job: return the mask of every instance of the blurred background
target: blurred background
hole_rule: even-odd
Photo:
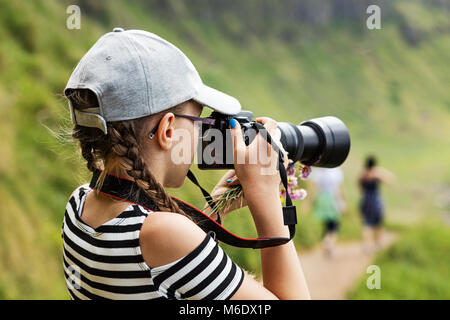
[[[336,296],[317,295],[312,297],[356,299],[450,299],[450,0],[394,0],[390,1],[362,0],[220,0],[84,1],[46,0],[14,1],[0,0],[0,198],[0,299],[68,299],[62,268],[61,245],[61,227],[66,203],[73,189],[91,179],[74,142],[66,139],[61,132],[71,128],[70,117],[62,92],[75,65],[100,36],[116,27],[146,30],[157,34],[178,46],[193,62],[205,83],[239,98],[243,108],[253,111],[256,116],[268,116],[280,121],[300,122],[310,118],[331,115],[341,118],[348,125],[352,140],[350,155],[342,167],[347,208],[342,218],[338,243],[361,243],[362,224],[358,206],[360,196],[357,181],[367,154],[375,154],[381,166],[396,174],[395,182],[381,189],[386,208],[385,227],[394,240],[363,263],[379,265],[381,272],[381,289],[371,290],[366,287],[366,265],[356,268],[351,279]],[[322,226],[311,214],[311,198],[296,201],[300,215],[295,241],[301,257],[313,255],[322,238]],[[227,217],[225,226],[241,236],[255,236],[255,231],[248,210],[244,209]],[[243,267],[260,276],[258,251],[223,247]],[[205,204],[198,189],[188,181],[181,189],[169,192],[200,208]],[[81,29],[68,30],[66,8],[74,3],[81,8]],[[381,29],[368,30],[366,8],[373,3],[381,8]],[[194,170],[200,180],[210,191],[223,172]],[[356,254],[338,257],[348,264],[359,259]],[[322,280],[320,285],[331,290],[339,284]],[[301,184],[308,191],[308,180]]]

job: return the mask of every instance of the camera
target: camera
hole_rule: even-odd
[[[350,149],[350,136],[347,128],[341,120],[332,116],[328,116],[304,121],[297,125],[287,122],[278,122],[278,127],[281,133],[281,144],[294,162],[298,161],[306,165],[331,168],[341,165],[347,157]],[[213,119],[212,124],[203,124],[199,136],[198,153],[199,157],[198,162],[199,169],[234,169],[233,145],[229,128],[229,119],[233,118],[240,123],[245,143],[249,145],[258,133],[253,117],[253,113],[249,111],[242,111],[236,115],[232,116],[214,112],[208,118]]]

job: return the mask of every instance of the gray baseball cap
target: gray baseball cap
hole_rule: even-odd
[[[80,110],[75,109],[69,100],[71,118],[74,123],[83,126],[100,128],[107,135],[107,129],[106,122],[133,119],[161,112],[191,99],[216,111],[228,115],[235,115],[242,109],[239,101],[233,97],[210,87],[204,84],[194,66],[184,53],[172,44],[158,36],[152,33],[140,30],[125,30],[121,28],[114,28],[113,32],[103,35],[83,57],[78,64],[71,75],[64,91],[65,95],[69,95],[71,89],[90,89],[96,94],[100,107]]]

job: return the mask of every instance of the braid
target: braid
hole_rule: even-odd
[[[87,167],[89,171],[94,172],[95,168],[95,159],[93,154],[92,153],[92,144],[88,142],[89,143],[81,144],[81,148],[82,156],[86,159],[87,163]]]
[[[92,128],[88,128],[77,125],[74,129],[73,134],[72,132],[72,137],[79,140],[79,146],[81,150],[81,154],[86,161],[86,165],[89,171],[94,172],[96,168],[97,158],[95,154],[96,144],[97,146],[97,141],[92,138],[97,136],[91,134]],[[99,141],[101,138],[101,136],[97,135],[98,139]]]
[[[72,137],[78,140],[82,156],[86,160],[89,171],[94,172],[98,164],[105,169],[109,166],[108,160],[116,156],[119,158],[119,165],[125,170],[128,175],[134,179],[139,188],[139,191],[144,191],[148,197],[153,200],[160,210],[174,212],[186,215],[179,207],[175,201],[168,195],[164,188],[155,178],[148,168],[141,154],[137,137],[139,136],[135,126],[140,127],[139,119],[123,121],[108,122],[108,134],[104,135],[100,129],[75,125],[72,133]],[[98,107],[98,102],[96,96],[92,91],[84,89],[69,90],[66,95],[71,102],[73,106],[81,110],[87,108]],[[96,187],[100,189],[107,170],[103,171]],[[181,108],[176,106],[174,109]]]
[[[107,139],[102,133],[100,129],[81,126],[76,124],[73,129],[72,136],[75,139],[79,141],[79,147],[81,150],[81,154],[87,163],[86,165],[89,171],[94,172],[97,167],[98,159],[102,159],[104,155],[104,146],[107,145]],[[81,109],[94,107],[98,107],[98,102],[93,93],[88,90],[80,89],[82,90],[68,90],[67,97],[77,109]]]
[[[120,159],[120,163],[123,168],[135,181],[138,186],[142,190],[153,200],[160,210],[179,213],[185,215],[174,200],[168,195],[164,188],[155,178],[146,165],[144,159],[140,154],[139,145],[137,141],[133,123],[132,121],[123,121],[108,123],[108,129],[112,150]]]

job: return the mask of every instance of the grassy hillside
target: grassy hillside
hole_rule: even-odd
[[[403,238],[386,251],[379,254],[374,263],[380,268],[381,286],[379,290],[368,290],[366,284],[368,275],[364,275],[360,282],[349,294],[349,299],[450,299],[450,276],[448,269],[450,262],[450,256],[445,253],[450,251],[450,228],[435,224],[426,223],[419,228],[414,228],[406,232]]]
[[[365,27],[365,10],[350,14],[347,7],[334,7],[329,16],[317,20],[309,7],[315,1],[305,1],[305,7],[296,10],[309,13],[282,20],[283,12],[296,2],[265,2],[266,10],[254,11],[255,1],[247,1],[242,6],[251,13],[247,19],[238,19],[239,1],[230,2],[230,10],[220,11],[208,2],[198,0],[189,6],[180,1],[79,1],[82,11],[82,30],[67,30],[65,9],[69,2],[52,0],[14,1],[0,0],[0,135],[4,140],[0,147],[0,298],[67,298],[62,275],[60,228],[67,198],[75,187],[89,180],[89,175],[73,143],[61,143],[48,129],[60,132],[60,128],[70,128],[68,109],[61,93],[74,66],[96,39],[116,26],[149,30],[176,44],[193,61],[205,83],[237,97],[245,108],[281,121],[299,122],[308,118],[329,115],[340,117],[348,124],[352,138],[352,149],[348,160],[343,166],[346,176],[345,187],[350,210],[344,219],[342,237],[359,237],[360,224],[356,208],[359,195],[354,183],[366,153],[377,153],[382,165],[397,173],[397,182],[385,191],[389,224],[414,223],[430,216],[441,216],[443,209],[436,206],[435,199],[450,187],[450,151],[448,147],[450,140],[450,66],[450,27],[448,10],[418,2],[396,0],[385,9],[389,13],[380,30],[368,31]],[[303,247],[312,246],[320,238],[320,227],[303,209],[296,240]],[[226,226],[239,234],[251,235],[251,221],[247,209],[227,220]],[[225,248],[244,266],[254,270],[258,264],[258,252]],[[203,203],[200,192],[188,183],[180,190],[173,190],[173,194],[201,207]],[[221,172],[198,172],[201,181],[211,189]],[[281,16],[263,22],[276,11]],[[306,210],[308,203],[299,203]],[[225,8],[227,2],[218,1]]]

